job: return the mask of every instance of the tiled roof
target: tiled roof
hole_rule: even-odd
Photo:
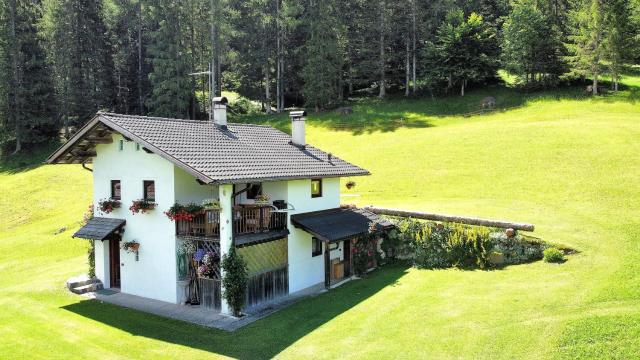
[[[300,228],[325,241],[335,242],[365,234],[372,230],[377,231],[381,231],[393,227],[392,223],[376,214],[364,209],[340,208],[297,214],[291,216],[291,221],[293,225]]]
[[[368,175],[368,171],[322,151],[309,145],[302,149],[290,143],[292,136],[268,126],[245,124],[229,124],[226,130],[206,121],[173,119],[104,113],[98,113],[95,119],[112,129],[136,141],[140,141],[149,150],[162,156],[191,172],[205,182],[224,183],[234,183],[252,180],[270,180],[304,178]]]
[[[93,240],[103,240],[116,231],[125,225],[125,220],[121,219],[112,218],[94,217],[85,225],[76,232],[72,237],[76,237]]]

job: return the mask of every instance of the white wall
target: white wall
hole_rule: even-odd
[[[122,136],[114,134],[114,142],[110,144],[103,144],[96,146],[97,156],[94,160],[93,170],[94,182],[94,204],[98,204],[99,199],[110,198],[110,180],[121,180],[122,206],[109,214],[101,214],[96,211],[96,216],[126,219],[126,223],[123,241],[137,240],[140,244],[139,261],[135,261],[135,255],[121,250],[121,292],[128,293],[174,303],[177,301],[175,247],[176,249],[175,226],[163,213],[175,202],[174,191],[174,164],[154,154],[147,153],[141,149],[137,150],[134,142],[125,141],[123,151],[119,151],[118,146]],[[155,180],[155,195],[156,209],[144,214],[140,213],[133,215],[128,209],[132,202],[143,197],[143,180]],[[107,266],[107,274],[103,271],[101,280],[108,285],[108,255],[101,261],[96,256],[96,269]],[[109,254],[106,240],[103,245],[103,253]]]
[[[178,167],[174,167],[174,173],[175,201],[184,205],[192,202],[200,205],[204,199],[218,199],[218,187],[214,185],[201,185],[197,182],[195,177]]]
[[[109,241],[107,240],[103,241],[95,240],[95,273],[97,278],[101,280],[105,288],[111,287],[110,280],[109,257]]]
[[[317,284],[324,282],[324,258],[323,254],[312,257],[312,236],[308,233],[289,224],[290,234],[288,240],[289,268],[289,286],[290,292],[295,292]],[[314,211],[336,208],[340,206],[340,178],[324,178],[322,184],[322,197],[311,198],[311,179],[288,181],[287,200],[296,210],[288,212],[290,215]],[[332,258],[340,256],[338,250],[330,252]]]

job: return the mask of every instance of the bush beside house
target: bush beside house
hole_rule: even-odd
[[[446,224],[406,218],[392,218],[397,228],[388,233],[381,245],[382,255],[386,261],[401,260],[411,261],[413,266],[420,268],[446,268],[450,267],[483,269],[530,262],[543,259],[543,252],[551,246],[538,239],[518,234],[512,231],[508,233],[501,229],[455,224]]]

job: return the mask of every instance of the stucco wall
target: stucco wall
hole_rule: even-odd
[[[139,261],[135,261],[135,255],[121,250],[121,291],[132,294],[170,302],[177,302],[177,291],[176,286],[175,225],[162,213],[175,202],[174,193],[174,165],[166,160],[154,154],[147,153],[141,149],[137,150],[134,142],[124,141],[124,149],[119,151],[119,141],[123,138],[119,135],[114,135],[114,143],[97,145],[97,156],[94,160],[93,168],[94,186],[94,204],[98,204],[98,200],[110,197],[110,180],[121,180],[122,207],[109,214],[95,214],[99,216],[125,219],[126,223],[123,241],[137,240],[140,244]],[[144,214],[140,213],[133,215],[128,209],[132,201],[143,197],[143,180],[155,180],[155,195],[156,209]],[[108,245],[105,241],[100,251],[106,256],[96,256],[96,266],[98,275],[105,285],[109,283],[108,264]]]
[[[308,233],[295,227],[289,222],[289,229],[290,233],[288,242],[289,264],[289,286],[290,292],[295,292],[320,283],[324,282],[324,255],[312,256],[312,236]],[[313,211],[335,208],[340,207],[340,183],[339,178],[324,178],[322,185],[322,197],[311,198],[311,179],[288,181],[287,200],[296,210],[288,212],[290,215]],[[339,257],[339,250],[332,251],[332,257]]]
[[[175,201],[181,204],[186,204],[192,202],[200,205],[204,199],[218,199],[218,187],[214,185],[201,185],[196,181],[195,177],[178,167],[174,167],[174,175]]]

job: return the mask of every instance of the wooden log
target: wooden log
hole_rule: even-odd
[[[501,228],[511,228],[516,230],[529,231],[533,232],[535,227],[533,224],[523,223],[518,223],[501,220],[493,220],[469,217],[420,212],[408,211],[404,210],[381,208],[368,206],[364,209],[380,215],[385,215],[401,217],[408,217],[418,219],[447,222],[460,223],[465,224]]]

